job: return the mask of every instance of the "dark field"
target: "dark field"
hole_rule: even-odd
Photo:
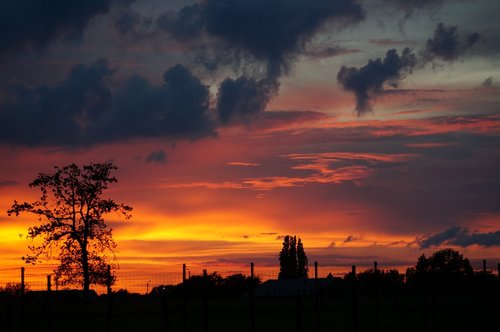
[[[332,294],[320,294],[322,296],[256,297],[254,307],[255,331],[357,331],[422,331],[493,331],[500,326],[500,295],[497,287],[474,295],[434,295],[423,292],[415,294],[383,294],[377,297],[373,292],[360,290],[355,304],[352,295],[348,292],[336,296]],[[230,298],[189,298],[184,301],[182,297],[123,294],[113,294],[111,302],[104,296],[90,298],[85,306],[82,297],[62,298],[53,292],[49,299],[45,293],[33,295],[2,297],[0,306],[3,314],[0,330],[5,331],[198,331],[252,331],[252,315],[251,302],[248,297]]]

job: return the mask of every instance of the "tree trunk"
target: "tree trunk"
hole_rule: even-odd
[[[86,297],[87,296],[88,296],[90,284],[90,276],[89,269],[88,256],[87,249],[83,247],[82,252],[82,259],[83,279],[83,289]]]

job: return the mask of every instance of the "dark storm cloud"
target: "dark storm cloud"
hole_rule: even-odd
[[[34,146],[39,145],[78,146],[138,137],[161,137],[194,139],[214,134],[213,124],[209,115],[209,93],[207,88],[183,66],[177,65],[167,70],[164,75],[164,82],[157,87],[141,76],[132,77],[114,91],[110,89],[108,81],[114,73],[106,60],[102,59],[89,66],[81,64],[74,66],[65,80],[56,86],[40,86],[31,88],[21,84],[15,84],[8,86],[0,103],[0,141]]]
[[[425,238],[417,241],[422,249],[428,248],[432,246],[437,246],[448,241],[449,240],[457,237],[465,233],[465,230],[456,226],[450,228],[440,233],[439,233],[425,237]]]
[[[450,243],[456,245],[460,246],[465,247],[476,244],[487,247],[494,246],[500,246],[500,231],[494,231],[496,232],[480,233],[466,234],[451,240]]]
[[[32,88],[19,83],[9,85],[6,89],[7,98],[0,102],[0,140],[28,145],[51,144],[59,145],[74,144],[82,138],[82,130],[88,125],[94,123],[112,104],[112,94],[107,84],[106,80],[112,75],[113,71],[105,60],[101,59],[89,66],[81,64],[74,66],[65,80],[56,86],[40,86]]]
[[[305,0],[208,0],[183,7],[176,15],[168,14],[163,16],[157,20],[157,25],[179,40],[185,41],[203,37],[203,33],[222,42],[225,47],[250,54],[254,58],[267,64],[268,74],[272,76],[278,76],[289,68],[291,62],[296,55],[304,51],[303,45],[328,21],[335,21],[344,25],[358,22],[364,18],[361,6],[354,0],[340,0],[336,1],[324,0],[309,1]]]
[[[115,17],[114,21],[114,25],[118,32],[123,35],[131,33],[137,31],[141,25],[144,20],[138,12],[129,9],[121,12]]]
[[[417,11],[428,10],[432,12],[435,12],[441,8],[445,0],[385,0],[387,3],[395,5],[398,9],[402,10],[405,14],[405,18],[409,18],[411,16]]]
[[[426,61],[432,61],[436,58],[451,62],[456,60],[481,39],[481,35],[477,33],[471,33],[466,36],[460,36],[458,33],[458,26],[452,26],[446,27],[443,23],[439,23],[434,33],[433,37],[428,39],[426,43],[426,47],[423,53],[424,59]]]
[[[167,159],[167,157],[166,153],[162,150],[155,150],[157,151],[153,151],[146,157],[146,161],[150,163],[158,163],[162,164],[166,163]]]
[[[205,22],[204,12],[205,8],[205,4],[199,3],[188,5],[182,8],[176,13],[167,13],[162,15],[155,21],[158,28],[166,31],[179,40],[184,41],[189,41],[193,39],[197,39],[199,37],[203,30]]]
[[[107,13],[110,7],[111,0],[94,0],[78,1],[56,0],[5,0],[0,2],[0,56],[18,51],[22,51],[27,49],[42,50],[54,41],[78,41],[82,39],[84,29],[95,15]]]
[[[388,50],[384,59],[379,58],[375,60],[370,60],[367,65],[360,68],[342,66],[337,75],[338,82],[345,90],[353,92],[356,97],[356,110],[359,115],[371,110],[370,100],[382,93],[385,85],[389,85],[393,87],[397,87],[400,80],[410,73],[417,63],[415,54],[408,48],[404,48],[400,56],[395,49]]]
[[[234,80],[230,78],[225,79],[220,85],[217,97],[217,109],[220,121],[223,123],[234,122],[248,122],[254,119],[263,112],[271,97],[277,93],[279,84],[274,79],[266,78],[258,80],[250,77],[242,76]]]
[[[220,84],[216,107],[219,119],[224,124],[241,122],[248,123],[257,118],[265,109],[271,98],[278,92],[280,76],[289,70],[299,55],[310,55],[304,46],[326,23],[335,23],[341,26],[357,23],[364,18],[363,10],[356,0],[319,0],[313,1],[299,0],[207,0],[185,6],[175,13],[170,12],[162,15],[155,21],[156,27],[189,46],[194,53],[194,62],[213,72],[222,66],[234,69],[243,69],[245,73],[238,78],[227,78]],[[323,57],[341,53],[343,49],[331,49],[316,55]]]
[[[500,246],[500,231],[481,233],[477,232],[470,234],[467,228],[457,227],[459,226],[454,226],[442,232],[425,237],[417,241],[422,249],[428,248],[434,246],[438,246],[443,244],[454,245],[465,247],[476,244],[487,247],[494,246]]]
[[[106,140],[119,140],[131,137],[156,137],[187,138],[194,139],[214,135],[214,129],[209,113],[209,95],[208,88],[184,66],[176,65],[165,72],[163,76],[164,81],[160,86],[155,86],[147,79],[137,75],[131,78],[115,93],[113,110],[109,112],[89,130],[90,137],[96,137]]]

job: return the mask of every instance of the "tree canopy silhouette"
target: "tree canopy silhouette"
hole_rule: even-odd
[[[423,254],[419,257],[415,266],[415,267],[407,269],[407,282],[410,284],[418,284],[422,285],[431,282],[445,288],[453,288],[472,278],[474,272],[468,259],[457,251],[449,248],[435,251],[431,256],[427,257]]]
[[[417,273],[430,273],[441,276],[445,278],[451,278],[455,276],[470,276],[473,274],[473,270],[469,261],[469,260],[457,251],[449,248],[434,252],[428,259],[423,253],[418,259],[415,269]]]
[[[20,203],[16,201],[8,211],[9,215],[13,214],[30,213],[38,216],[41,224],[29,228],[27,238],[34,240],[38,238],[42,239],[41,244],[29,246],[31,253],[24,257],[25,262],[35,264],[40,262],[42,258],[50,259],[55,252],[60,263],[54,272],[59,285],[77,284],[83,286],[84,291],[88,292],[91,284],[105,285],[107,280],[107,264],[115,259],[114,252],[116,245],[112,236],[112,229],[107,227],[104,220],[104,215],[115,211],[129,220],[132,207],[117,203],[111,199],[101,197],[110,184],[118,181],[110,172],[118,168],[113,164],[109,162],[85,165],[81,168],[75,164],[62,167],[55,167],[54,173],[40,173],[33,182],[28,185],[32,188],[37,187],[41,192],[41,196],[38,201]],[[112,271],[117,267],[112,264]]]
[[[285,235],[283,242],[283,246],[279,256],[280,264],[280,270],[279,274],[278,279],[303,278],[307,278],[309,269],[308,266],[308,261],[301,239],[295,236]]]

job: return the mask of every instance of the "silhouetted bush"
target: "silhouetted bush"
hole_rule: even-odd
[[[0,293],[8,295],[20,295],[22,291],[22,287],[21,283],[7,283],[5,287],[0,287]],[[25,291],[28,291],[29,289],[28,285],[25,285]]]
[[[359,286],[362,289],[368,289],[372,290],[376,289],[380,292],[390,292],[401,289],[404,284],[404,276],[400,274],[397,270],[393,269],[389,270],[380,270],[374,271],[373,269],[369,269],[358,274],[357,275]]]
[[[205,275],[195,275],[186,280],[184,284],[179,284],[175,286],[158,286],[153,288],[151,294],[169,294],[175,297],[184,296],[192,298],[199,298],[205,295],[211,298],[228,298],[241,296],[249,291],[252,286],[255,286],[261,283],[260,278],[256,277],[252,278],[242,274],[234,274],[224,278],[218,272],[215,272]]]

